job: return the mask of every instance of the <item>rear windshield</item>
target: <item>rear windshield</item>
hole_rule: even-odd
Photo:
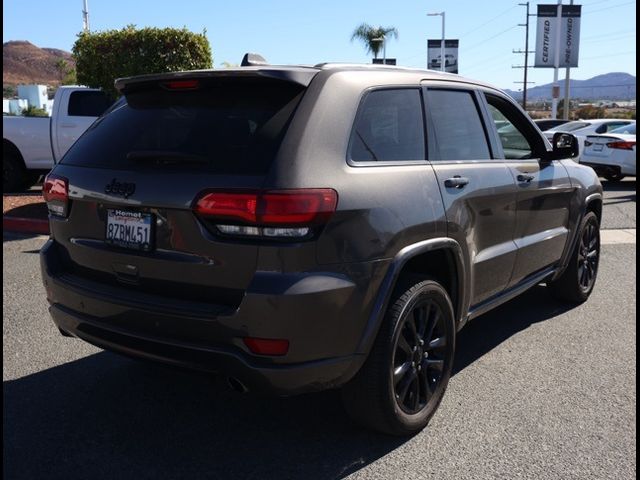
[[[610,130],[608,133],[623,134],[627,134],[636,135],[636,124],[629,124],[631,125],[627,125]]]
[[[558,130],[562,131],[567,132],[575,131],[582,128],[588,127],[590,124],[586,122],[581,122],[575,121],[577,122],[569,122],[553,128],[555,129],[553,130]]]
[[[130,170],[166,168],[170,169],[203,171],[208,173],[249,175],[266,174],[276,154],[291,117],[305,89],[299,85],[282,82],[251,79],[227,79],[214,80],[194,90],[168,90],[156,85],[142,91],[127,94],[125,102],[95,122],[64,156],[61,163],[69,165]]]

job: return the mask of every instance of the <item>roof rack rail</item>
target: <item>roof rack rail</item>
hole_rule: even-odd
[[[258,54],[254,53],[246,53],[243,58],[241,62],[241,67],[250,66],[258,66],[269,65],[265,58]]]

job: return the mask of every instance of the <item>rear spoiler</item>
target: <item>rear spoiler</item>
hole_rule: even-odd
[[[223,78],[264,78],[297,84],[304,87],[308,86],[313,78],[321,70],[311,67],[301,67],[254,66],[250,67],[243,67],[235,69],[201,70],[152,74],[121,78],[115,79],[115,87],[121,94],[125,94],[132,90],[136,90],[147,85],[168,81],[172,81]]]

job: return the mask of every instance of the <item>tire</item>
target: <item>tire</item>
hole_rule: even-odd
[[[19,192],[24,190],[26,186],[26,170],[21,160],[14,153],[3,153],[3,193]]]
[[[625,178],[625,175],[621,173],[609,173],[604,175],[604,178],[609,181],[614,182],[618,182]]]
[[[371,351],[364,365],[352,380],[343,387],[342,396],[345,409],[354,420],[365,427],[387,434],[403,436],[417,433],[425,427],[437,409],[444,395],[451,373],[454,358],[456,329],[452,304],[446,290],[434,280],[413,279],[404,282],[392,299]]]
[[[593,290],[597,276],[600,253],[600,234],[598,218],[594,212],[587,212],[580,225],[577,241],[568,266],[559,278],[548,284],[552,294],[558,299],[576,303],[581,303],[587,300]]]

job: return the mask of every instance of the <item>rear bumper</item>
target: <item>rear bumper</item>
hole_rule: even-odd
[[[636,167],[635,162],[631,163],[619,163],[607,162],[606,158],[597,162],[590,158],[586,161],[580,161],[581,164],[591,167],[600,176],[611,174],[619,174],[635,176],[636,174]]]
[[[344,384],[358,371],[365,359],[365,355],[356,353],[371,307],[366,299],[371,298],[370,289],[377,289],[385,271],[381,261],[349,266],[350,274],[331,272],[308,274],[294,274],[257,273],[239,308],[231,313],[222,309],[205,316],[201,311],[167,310],[165,305],[136,302],[134,297],[129,298],[114,296],[112,291],[100,289],[88,282],[72,282],[69,277],[56,271],[56,243],[51,240],[41,249],[41,269],[53,320],[62,331],[105,349],[127,355],[199,370],[210,371],[237,378],[250,389],[280,395],[288,395],[333,388]],[[251,354],[241,339],[247,336],[262,338],[284,338],[290,341],[289,353],[280,357],[271,357]]]

